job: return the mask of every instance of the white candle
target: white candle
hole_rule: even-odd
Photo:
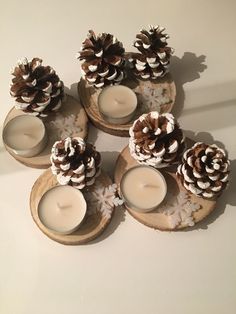
[[[68,186],[57,186],[47,191],[42,197],[39,203],[38,208],[38,214],[39,218],[43,225],[52,231],[56,233],[65,234],[69,234],[75,231],[79,226],[83,220],[85,216],[87,207],[86,202],[83,196],[82,192],[72,187],[67,185]]]
[[[147,166],[137,166],[129,169],[123,176],[120,185],[120,190],[125,203],[130,208],[140,212],[148,212],[155,209],[163,200],[165,196],[167,191],[167,187],[165,179],[161,173],[157,170],[151,167]]]
[[[125,124],[130,121],[133,117],[137,106],[137,98],[135,93],[129,88],[125,86],[121,85],[115,85],[117,86],[112,86],[104,88],[99,95],[98,100],[98,104],[99,110],[103,118],[109,122],[115,124]]]
[[[3,131],[3,140],[6,146],[16,154],[22,156],[27,157],[31,157],[36,155],[40,153],[45,147],[47,143],[47,136],[45,127],[43,122],[38,118],[33,116],[27,115],[20,115],[10,120],[6,125]]]

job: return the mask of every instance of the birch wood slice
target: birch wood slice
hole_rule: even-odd
[[[99,212],[93,212],[88,215],[87,213],[84,220],[77,230],[72,233],[67,235],[63,235],[57,234],[46,228],[42,223],[39,218],[38,213],[38,205],[41,198],[47,191],[58,184],[56,177],[52,174],[50,169],[48,169],[38,178],[32,188],[30,198],[30,204],[31,214],[35,222],[41,231],[47,236],[51,239],[62,244],[69,245],[77,245],[86,243],[96,238],[102,233],[109,223],[111,219],[111,216],[109,217],[103,215]],[[104,187],[108,186],[113,183],[110,178],[106,173],[102,172],[100,176],[96,180],[96,182]],[[92,192],[94,188],[94,185],[89,188],[89,192]],[[91,209],[88,207],[87,212]]]
[[[48,142],[46,147],[39,155],[29,158],[20,156],[16,154],[9,148],[5,145],[6,150],[8,151],[11,156],[21,163],[29,167],[41,169],[46,169],[51,165],[50,158],[51,150],[52,146],[56,140],[59,140],[68,136],[78,136],[84,138],[87,136],[87,121],[88,121],[86,113],[80,102],[71,96],[67,95],[65,101],[59,111],[55,113],[50,114],[48,117],[43,119],[47,130],[48,138]],[[12,108],[8,114],[4,122],[4,126],[13,118],[20,115],[26,115],[23,111]]]
[[[156,81],[149,81],[151,80],[143,81],[133,78],[129,78],[123,81],[122,84],[133,89],[137,96],[138,100],[138,105],[136,113],[132,121],[129,123],[122,125],[112,124],[104,120],[99,111],[97,103],[99,93],[101,92],[101,89],[97,89],[87,84],[87,83],[82,77],[78,85],[78,91],[81,102],[85,109],[89,118],[94,125],[105,132],[116,136],[127,137],[129,136],[129,129],[132,125],[134,120],[138,118],[141,114],[153,111],[157,111],[161,113],[171,112],[175,101],[176,93],[176,89],[175,84],[170,74],[168,74]]]
[[[182,229],[190,226],[202,220],[212,212],[216,205],[216,200],[207,200],[196,196],[190,193],[188,193],[177,179],[177,177],[171,168],[165,170],[165,168],[160,169],[158,169],[165,177],[167,184],[167,194],[161,205],[154,211],[147,213],[140,213],[126,206],[129,213],[138,221],[149,227],[165,231],[170,231]],[[139,164],[130,156],[128,145],[119,155],[116,163],[114,179],[115,177],[115,182],[120,188],[120,182],[123,175],[128,169]],[[188,209],[195,209],[190,215]]]

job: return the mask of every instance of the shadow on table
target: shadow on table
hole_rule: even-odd
[[[117,151],[111,151],[113,152],[107,151],[100,151],[101,156],[102,160],[102,169],[109,175],[113,182],[114,171],[116,163],[116,161],[119,155],[119,152]]]
[[[94,145],[97,145],[95,144],[98,138],[98,134],[99,130],[89,121],[88,132],[88,142]]]
[[[116,207],[112,218],[110,223],[108,226],[100,236],[94,240],[90,242],[92,244],[97,243],[103,240],[111,235],[125,219],[125,211],[123,207],[124,206],[120,206]],[[107,172],[113,182],[113,178],[116,161],[118,156],[119,156],[119,152],[115,151],[109,152],[110,151],[106,151],[104,152],[100,152],[102,157],[102,169]]]
[[[125,219],[126,214],[124,208],[121,206],[117,207],[116,207],[112,218],[110,223],[101,235],[95,239],[88,243],[87,243],[88,245],[97,243],[104,240],[113,234],[118,227]]]
[[[192,52],[185,52],[181,58],[174,56],[171,58],[170,71],[176,85],[176,99],[175,104],[172,111],[174,115],[178,118],[180,115],[184,106],[185,95],[184,92],[183,85],[188,82],[191,82],[195,80],[200,78],[200,74],[206,70],[208,65],[204,64],[207,56],[203,55],[198,56]],[[65,92],[69,94],[78,99],[78,82],[74,82],[76,83],[71,84],[70,89],[65,88]]]
[[[183,85],[188,82],[191,82],[195,80],[200,78],[200,73],[204,72],[207,67],[204,63],[206,59],[205,55],[198,56],[192,52],[185,52],[182,58],[175,56],[171,57],[170,71],[173,77],[174,81],[176,85],[176,100],[172,112],[177,119],[180,116],[184,106],[185,96]]]
[[[226,206],[228,204],[232,206],[236,206],[236,195],[235,191],[236,181],[236,159],[229,161],[231,162],[230,167],[230,179],[228,188],[222,194],[217,201],[216,207],[210,215],[200,222],[199,222],[194,226],[179,231],[181,232],[185,232],[193,230],[209,229],[208,228],[209,225],[214,222],[225,212]],[[204,132],[195,133],[189,130],[185,130],[185,135],[195,141],[195,142],[200,141],[204,142],[208,144],[215,144],[224,149],[225,151],[225,147],[223,143],[214,139],[210,133]]]

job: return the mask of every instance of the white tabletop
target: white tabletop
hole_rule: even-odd
[[[216,142],[226,148],[232,161],[231,185],[218,202],[215,212],[191,231],[181,232],[163,232],[155,231],[135,221],[129,214],[118,211],[105,233],[93,243],[81,246],[67,247],[50,240],[37,228],[30,215],[29,198],[31,187],[42,171],[28,168],[18,163],[8,155],[1,142],[0,152],[0,314],[111,314],[171,314],[232,314],[236,313],[236,251],[235,247],[236,225],[235,173],[236,169],[235,121],[236,111],[236,49],[235,40],[236,18],[236,2],[232,0],[220,1],[155,1],[102,1],[32,1],[2,0],[0,14],[0,36],[1,40],[0,57],[0,117],[1,125],[13,102],[9,95],[10,69],[20,57],[42,57],[45,63],[54,67],[68,88],[68,92],[76,97],[76,85],[80,76],[80,67],[75,55],[90,28],[115,34],[124,44],[127,50],[131,49],[135,35],[141,27],[157,23],[166,27],[170,37],[169,44],[176,49],[171,71],[176,82],[178,96],[174,111],[187,135],[192,138],[210,143]],[[89,140],[95,143],[103,158],[103,167],[111,173],[118,153],[127,143],[127,139],[111,136],[91,127],[89,131]]]

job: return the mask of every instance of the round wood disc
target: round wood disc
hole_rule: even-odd
[[[69,245],[77,245],[86,243],[96,238],[102,233],[109,223],[111,219],[111,217],[101,215],[101,213],[97,211],[92,212],[92,214],[86,216],[84,220],[77,230],[70,234],[66,235],[62,235],[54,233],[50,230],[45,227],[40,220],[38,214],[38,205],[41,198],[47,191],[58,184],[56,177],[52,173],[50,169],[48,169],[38,178],[32,188],[30,198],[30,204],[31,214],[35,222],[41,231],[51,239],[62,244]],[[96,179],[96,183],[104,187],[108,186],[113,183],[110,178],[106,173],[102,172],[100,176]],[[92,192],[94,188],[94,184],[93,186],[89,187],[89,191]]]
[[[71,96],[67,95],[65,101],[59,111],[55,113],[50,114],[47,118],[43,118],[47,131],[48,137],[48,141],[47,145],[43,151],[39,155],[32,157],[23,157],[16,154],[9,148],[5,145],[6,150],[18,161],[23,164],[29,167],[35,168],[44,169],[48,168],[51,164],[50,160],[51,150],[52,146],[56,140],[59,140],[68,136],[78,136],[84,138],[87,136],[87,121],[88,121],[86,113],[80,102]],[[12,108],[8,114],[4,122],[4,126],[13,118],[20,115],[26,115],[23,111]]]
[[[141,114],[153,111],[157,111],[161,113],[171,112],[175,101],[176,93],[176,89],[175,84],[170,74],[168,74],[156,81],[149,81],[151,80],[143,81],[133,78],[129,78],[123,81],[122,84],[132,88],[136,94],[138,99],[138,105],[136,113],[132,121],[129,123],[122,125],[112,124],[104,120],[99,111],[97,103],[99,93],[101,92],[101,89],[97,89],[87,84],[87,82],[82,78],[78,84],[78,91],[81,102],[85,109],[89,118],[96,127],[108,133],[116,136],[127,137],[129,136],[129,129],[132,125],[133,121],[138,118]]]
[[[162,168],[158,169],[165,177],[167,184],[167,194],[162,204],[154,211],[146,213],[140,213],[130,208],[126,207],[131,215],[140,222],[149,227],[165,231],[177,230],[188,227],[200,221],[212,212],[216,205],[216,200],[207,200],[194,195],[185,190],[185,189],[177,179],[175,172],[170,168],[168,169]],[[129,169],[139,164],[130,155],[128,146],[122,150],[117,160],[115,171],[115,182],[119,187],[122,176]],[[188,207],[195,209],[190,216],[186,210]]]

